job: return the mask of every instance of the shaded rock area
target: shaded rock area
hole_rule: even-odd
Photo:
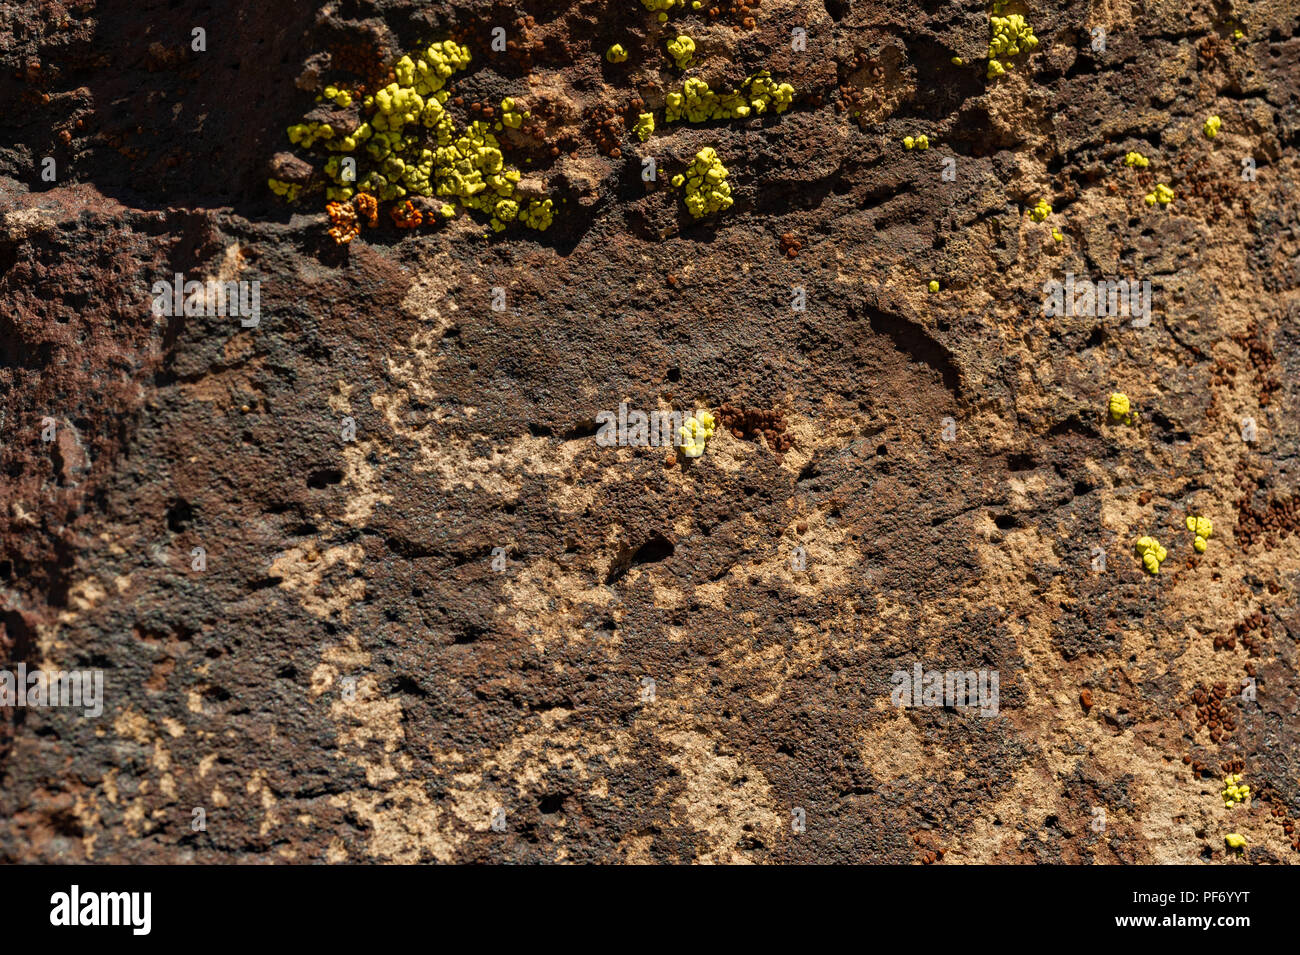
[[[1300,792],[1298,653],[1300,564],[1300,16],[1293,2],[1015,2],[1041,42],[998,80],[985,79],[990,10],[975,2],[770,1],[675,11],[663,26],[635,0],[432,4],[411,0],[233,3],[18,0],[0,23],[0,669],[102,671],[103,715],[56,707],[0,707],[0,860],[8,862],[489,862],[1296,863]],[[549,230],[491,233],[474,213],[429,230],[369,229],[346,247],[329,238],[321,195],[287,206],[267,190],[268,169],[306,179],[284,131],[316,107],[312,91],[342,66],[380,82],[401,52],[451,36],[474,54],[452,83],[459,126],[508,95],[530,108],[537,125],[503,140],[532,192],[557,200]],[[664,97],[688,75],[734,87],[761,69],[798,91],[786,113],[697,125],[662,122]],[[703,457],[597,442],[600,415],[726,408]],[[894,704],[895,675],[917,667],[997,675],[997,710]],[[1115,314],[1045,315],[1046,284],[1149,280],[1150,323]],[[156,314],[154,287],[184,279],[259,283],[258,323],[228,314]],[[668,181],[706,145],[727,165],[734,206],[695,222]],[[1144,571],[1133,542],[1150,534],[1169,551],[1158,577]],[[684,75],[664,50],[679,32],[696,38],[695,62]],[[1226,772],[1241,772],[1253,798],[1230,809],[1219,795]],[[1107,418],[1109,394],[1125,392],[1138,413],[1133,425]],[[1215,530],[1201,555],[1183,521],[1207,515]],[[660,117],[644,144],[631,130],[642,109]],[[1143,201],[1159,183],[1175,191],[1167,207]]]

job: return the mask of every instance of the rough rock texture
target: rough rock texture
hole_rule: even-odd
[[[104,671],[105,712],[96,720],[67,709],[0,709],[0,861],[117,862],[1296,862],[1290,819],[1300,815],[1298,643],[1300,567],[1300,16],[1293,1],[1039,0],[1021,7],[1042,43],[997,82],[984,80],[989,11],[973,1],[766,0],[747,9],[678,13],[662,28],[635,0],[433,4],[403,0],[290,3],[18,0],[0,19],[0,666]],[[469,42],[475,61],[455,82],[458,115],[511,94],[542,116],[543,131],[511,152],[559,206],[551,230],[486,237],[481,217],[410,235],[380,227],[342,249],[326,236],[320,200],[286,208],[266,190],[267,169],[333,58],[384,57],[448,35]],[[698,41],[692,71],[719,88],[766,68],[800,93],[785,115],[629,134],[629,103],[656,110],[681,77],[663,47],[679,31]],[[596,416],[623,403],[641,410],[730,406],[731,420],[692,463],[657,447],[599,447]],[[1066,275],[1152,282],[1151,325],[1116,316],[1043,316],[1044,283]],[[151,286],[174,275],[261,282],[261,319],[153,315]],[[924,669],[998,671],[1000,712],[891,705],[892,673]],[[694,223],[666,180],[708,144],[729,168],[735,207]],[[1221,776],[1238,765],[1255,795],[1248,806],[1223,808]],[[1159,577],[1144,573],[1132,544],[1149,534],[1169,548]],[[1106,420],[1108,394],[1123,390],[1141,413],[1133,427]],[[1182,522],[1189,512],[1211,517],[1215,536],[1199,556]],[[1142,202],[1157,182],[1177,193],[1167,209]],[[1246,853],[1225,855],[1225,832],[1247,836]],[[1055,209],[1043,224],[1024,214],[1041,197]],[[641,157],[655,156],[663,176],[643,184]],[[600,55],[616,41],[632,55],[614,66]],[[1128,150],[1150,157],[1148,170],[1123,167]],[[1208,114],[1224,119],[1216,140],[1200,131]],[[908,152],[900,140],[920,132],[933,145]],[[495,25],[513,46],[492,53]]]

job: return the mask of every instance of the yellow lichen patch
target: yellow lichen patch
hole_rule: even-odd
[[[657,20],[661,23],[667,22],[668,17],[668,12],[674,8],[684,5],[684,0],[640,0],[642,6],[647,10],[656,14]]]
[[[696,46],[693,38],[685,35],[679,35],[675,40],[671,40],[667,45],[668,52],[679,69],[686,69],[692,65]]]
[[[696,218],[726,210],[733,204],[730,187],[726,180],[729,173],[712,147],[704,147],[696,155],[692,164],[684,173],[674,176],[671,182],[675,188],[685,188],[685,204],[691,215]]]
[[[1162,206],[1166,206],[1172,202],[1176,196],[1173,190],[1168,186],[1164,184],[1157,184],[1152,192],[1147,194],[1144,198],[1145,203],[1149,206],[1155,206],[1157,203]]]
[[[1167,556],[1167,550],[1151,537],[1145,536],[1138,539],[1135,545],[1135,550],[1141,558],[1145,569],[1152,575],[1158,575],[1160,571],[1160,566]]]
[[[1136,423],[1138,416],[1137,411],[1132,408],[1130,400],[1125,393],[1115,392],[1110,395],[1108,403],[1108,413],[1111,421],[1132,425]]]
[[[990,17],[991,36],[988,49],[989,60],[987,78],[991,80],[1006,73],[1011,66],[1010,58],[1021,53],[1028,53],[1035,49],[1039,42],[1031,27],[1020,14],[1012,14],[1005,17],[994,15]],[[994,14],[999,13],[1009,0],[994,0],[993,7]]]
[[[695,78],[686,79],[680,91],[669,92],[665,98],[665,121],[670,123],[682,120],[694,123],[728,119],[742,119],[763,114],[769,111],[778,114],[782,113],[792,104],[795,90],[789,83],[774,83],[767,71],[762,71],[747,79],[740,90],[723,93],[714,92],[705,81]]]
[[[332,85],[328,85],[324,88],[323,95],[323,99],[331,102],[340,107],[346,108],[351,106],[353,101],[352,92],[345,88]]]
[[[1035,222],[1042,222],[1046,220],[1048,216],[1052,214],[1053,210],[1051,204],[1044,198],[1040,198],[1036,205],[1031,208],[1028,213],[1031,219]]]
[[[1124,161],[1125,167],[1147,168],[1149,165],[1149,161],[1142,153],[1131,151],[1126,154]]]
[[[1246,845],[1246,839],[1238,833],[1230,833],[1225,835],[1225,842],[1229,849],[1236,850],[1242,850]]]
[[[393,66],[393,81],[361,100],[353,114],[343,114],[327,122],[298,123],[287,130],[291,143],[307,150],[319,147],[331,153],[318,171],[326,182],[332,235],[341,245],[350,242],[361,230],[355,211],[362,211],[373,228],[377,220],[373,208],[354,210],[343,203],[354,200],[405,202],[410,197],[450,199],[465,209],[487,214],[491,228],[499,232],[515,222],[542,231],[552,223],[553,202],[519,194],[520,172],[507,167],[493,131],[520,130],[531,115],[508,96],[501,101],[501,114],[494,124],[476,120],[460,133],[446,104],[450,96],[446,81],[470,62],[469,49],[449,40],[433,44],[418,54],[402,56]],[[456,208],[447,201],[437,210],[420,211],[414,204],[399,218],[410,227],[451,217]],[[325,99],[338,105],[355,105],[350,91],[327,86]],[[300,189],[273,179],[269,188],[286,199],[298,198]]]
[[[1242,774],[1229,774],[1224,779],[1224,787],[1221,795],[1224,801],[1225,808],[1230,809],[1248,799],[1250,795],[1250,787],[1242,783]]]
[[[605,56],[606,60],[611,63],[620,63],[625,62],[628,58],[628,52],[621,44],[615,43],[606,51]]]
[[[502,98],[501,105],[502,116],[497,128],[499,132],[502,128],[516,129],[521,128],[525,119],[531,118],[531,112],[518,109],[515,100],[510,97]]]
[[[915,137],[911,136],[907,136],[903,138],[903,144],[906,150],[928,150],[930,143],[928,136],[924,134],[920,134]]]
[[[655,129],[655,123],[653,114],[648,112],[639,114],[633,130],[642,142],[648,139]]]
[[[273,193],[291,203],[296,201],[300,197],[302,186],[298,184],[286,182],[272,178],[267,181],[269,187]]]
[[[1216,138],[1222,126],[1222,121],[1220,117],[1216,115],[1212,115],[1208,117],[1203,125],[1203,131],[1207,138],[1213,139]]]
[[[684,455],[689,458],[698,458],[703,454],[708,440],[714,434],[716,423],[714,416],[706,411],[701,411],[687,419],[683,424],[679,433],[680,446]]]
[[[1193,546],[1197,552],[1202,553],[1206,550],[1208,541],[1213,532],[1213,525],[1209,518],[1202,516],[1187,516],[1186,521],[1187,529],[1193,533],[1194,537]]]

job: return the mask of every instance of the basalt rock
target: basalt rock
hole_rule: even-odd
[[[100,1],[67,6],[18,0],[0,27],[0,671],[101,672],[103,714],[54,705],[0,707],[0,860],[8,862],[1223,862],[1225,831],[1246,837],[1246,857],[1293,863],[1300,788],[1296,705],[1300,379],[1300,29],[1291,0],[1263,0],[1229,23],[1220,3],[1152,3],[1116,10],[1065,0],[1026,9],[1038,46],[986,81],[989,16],[966,5],[768,0],[744,13],[677,12],[663,28],[638,2],[511,3],[225,4]],[[460,129],[509,95],[538,118],[535,134],[501,139],[534,193],[556,199],[550,230],[490,233],[482,216],[399,230],[386,211],[345,248],[331,239],[320,195],[287,206],[267,189],[267,165],[340,67],[373,89],[401,51],[450,36],[474,54],[448,102]],[[763,69],[797,91],[786,113],[715,123],[660,123],[643,144],[630,127],[691,75],[728,90]],[[648,412],[729,409],[698,459],[658,446],[598,445],[594,421],[623,404]],[[1150,281],[1150,323],[1100,309],[1045,315],[1045,285]],[[669,183],[706,146],[727,168],[733,206],[695,221]],[[180,275],[205,289],[258,287],[259,319],[210,307],[154,309],[155,285]],[[1220,767],[1238,766],[1256,801],[1224,811]],[[1145,574],[1133,543],[1150,535],[1169,550],[1158,577]],[[664,51],[680,27],[697,41],[686,75]],[[1132,426],[1107,420],[1109,394],[1126,393],[1140,414]],[[1196,554],[1187,515],[1213,520],[1212,546]],[[957,695],[997,680],[996,710]],[[921,672],[921,690],[893,697],[897,676]],[[1167,207],[1142,202],[1158,182],[1175,193]],[[1025,214],[1042,197],[1053,210],[1041,224]],[[903,149],[918,129],[931,148]]]

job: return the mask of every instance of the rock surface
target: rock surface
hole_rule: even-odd
[[[998,81],[985,81],[988,10],[965,2],[773,1],[676,14],[662,27],[637,2],[231,4],[17,1],[0,23],[0,666],[104,672],[104,710],[0,708],[0,860],[55,862],[1296,862],[1300,787],[1297,587],[1300,583],[1300,19],[1292,1],[1016,4],[1042,42]],[[382,226],[342,248],[326,236],[322,200],[287,208],[266,190],[267,171],[334,62],[386,57],[448,35],[471,45],[475,61],[455,82],[458,115],[512,95],[541,118],[541,133],[512,143],[534,190],[561,199],[551,230],[486,236],[481,216],[410,234]],[[642,144],[628,122],[682,82],[664,47],[680,31],[696,38],[695,74],[721,89],[765,68],[799,93],[783,116],[659,129]],[[663,447],[601,447],[596,419],[623,403],[641,411],[729,407],[704,456],[687,462]],[[1151,323],[1114,315],[1044,316],[1045,282],[1150,280]],[[260,323],[225,315],[155,315],[152,288],[174,278],[260,283]],[[998,709],[893,706],[894,673],[995,671]],[[694,222],[667,180],[706,144],[727,164],[735,206]],[[1147,575],[1132,548],[1146,534],[1169,549],[1159,576]],[[1238,766],[1251,803],[1225,809],[1221,779]],[[1110,392],[1131,396],[1136,424],[1107,420]],[[1186,515],[1214,521],[1207,552],[1194,552]],[[1142,201],[1158,182],[1176,192],[1167,208]],[[1225,832],[1245,835],[1245,853],[1225,853]],[[1054,211],[1040,224],[1025,212],[1045,197]],[[612,65],[601,54],[618,41],[631,57]],[[643,183],[644,156],[664,173]]]

